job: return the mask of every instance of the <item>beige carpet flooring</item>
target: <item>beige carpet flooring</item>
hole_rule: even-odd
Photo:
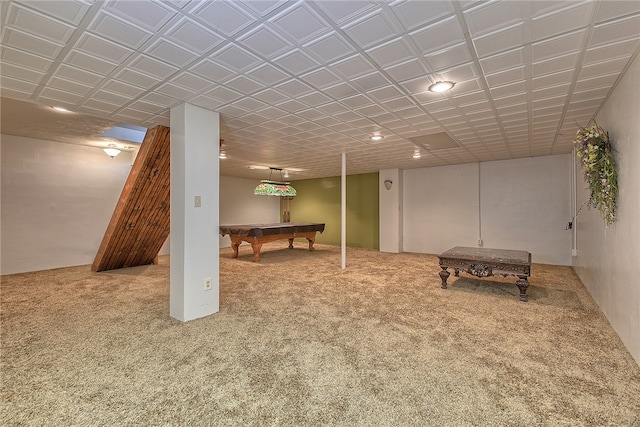
[[[251,263],[251,249],[242,245],[240,259],[231,259],[231,249],[222,250],[220,262],[220,313],[184,324],[169,317],[169,258],[161,257],[161,264],[93,274],[89,265],[1,277],[1,367],[2,380],[0,426],[235,426],[640,426],[640,370],[570,267],[533,264],[528,303],[520,302],[514,277],[477,279],[465,274],[449,278],[449,290],[441,289],[437,256],[420,254],[389,254],[349,248],[347,270],[340,270],[340,248],[320,244],[312,254],[301,241],[294,250],[285,249],[286,240],[265,245],[261,263]]]

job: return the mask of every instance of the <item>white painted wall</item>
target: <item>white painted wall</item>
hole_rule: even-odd
[[[565,229],[571,218],[571,155],[557,155],[552,156],[480,163],[481,190],[480,188],[482,237],[484,247],[526,250],[532,253],[532,258],[536,263],[567,265],[571,265],[571,232]]]
[[[577,256],[573,261],[574,269],[637,362],[640,363],[640,281],[637,276],[640,259],[640,160],[640,59],[637,57],[596,118],[597,123],[607,130],[614,147],[619,170],[619,198],[616,222],[607,228],[598,210],[583,208],[577,217],[575,230],[577,234]],[[581,206],[588,197],[580,166],[578,166],[576,187],[577,207]]]
[[[1,198],[0,203],[0,274],[9,274],[70,266],[92,264],[131,167],[131,158],[126,152],[111,160],[101,149],[70,144],[6,135],[0,135]],[[279,199],[274,197],[254,196],[253,191],[259,180],[229,177],[220,177],[220,223],[266,223],[279,221]],[[229,237],[220,238],[221,247],[230,246]],[[159,253],[169,254],[169,238]]]
[[[404,170],[403,185],[403,231],[404,251],[411,252],[437,254],[455,246],[476,246],[478,231],[478,163],[460,165]]]
[[[404,170],[404,251],[437,254],[455,246],[477,246],[478,239],[482,238],[484,247],[527,250],[532,253],[533,262],[566,265],[571,265],[571,234],[564,229],[570,218],[570,154],[522,159],[409,170]]]
[[[403,183],[403,175],[402,170],[398,169],[379,170],[379,250],[383,252],[398,253],[403,251],[403,232],[402,228],[403,212],[402,205]],[[392,180],[391,189],[387,189],[384,184],[385,180]]]
[[[251,179],[231,177],[221,177],[220,186],[220,224],[246,224],[275,223],[280,222],[280,198],[272,196],[261,196],[252,194],[255,188],[261,180],[255,179]],[[231,244],[229,236],[220,237],[220,247],[230,247]]]
[[[129,155],[125,152],[113,159],[109,158],[102,149],[14,136],[2,135],[0,140],[1,150],[1,245],[2,249],[1,274],[7,274],[92,263],[111,217],[131,167]]]

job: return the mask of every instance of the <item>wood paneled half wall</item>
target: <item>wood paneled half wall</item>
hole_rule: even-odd
[[[170,128],[162,126],[157,126],[147,131],[104,236],[92,266],[92,271],[102,271],[135,266],[152,264],[170,232]]]

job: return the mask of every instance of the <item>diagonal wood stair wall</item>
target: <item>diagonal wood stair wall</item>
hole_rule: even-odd
[[[170,233],[170,128],[162,126],[158,126],[148,130],[133,165],[104,236],[92,266],[93,271],[102,271],[135,266],[152,264]]]

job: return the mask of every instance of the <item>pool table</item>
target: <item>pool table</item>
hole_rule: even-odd
[[[442,269],[439,273],[442,283],[441,288],[447,289],[447,280],[450,275],[447,268],[454,268],[455,276],[459,276],[459,271],[461,270],[478,277],[501,276],[517,276],[516,286],[520,289],[520,300],[524,302],[528,300],[526,292],[529,285],[528,280],[531,273],[531,255],[528,251],[517,250],[465,247],[455,247],[439,254],[439,264]]]
[[[229,235],[232,243],[233,257],[237,259],[239,245],[244,241],[252,245],[253,253],[253,262],[260,262],[260,251],[263,244],[269,242],[284,239],[289,239],[289,248],[293,249],[293,242],[295,238],[306,238],[308,242],[310,251],[314,251],[314,245],[317,232],[323,233],[325,227],[325,223],[288,222],[288,223],[257,224],[239,225],[220,225],[219,231],[222,236]]]

